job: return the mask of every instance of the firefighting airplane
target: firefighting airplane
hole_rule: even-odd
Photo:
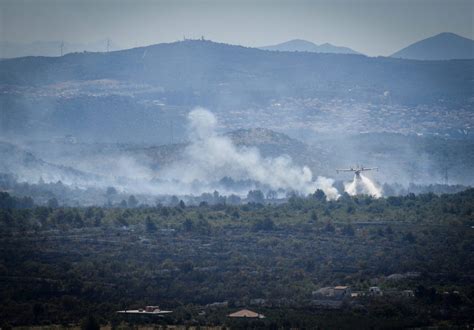
[[[378,167],[374,167],[370,168],[357,165],[356,167],[351,167],[348,169],[336,169],[336,171],[337,173],[342,172],[354,172],[356,177],[359,178],[360,178],[360,173],[364,171],[377,170],[378,172]]]

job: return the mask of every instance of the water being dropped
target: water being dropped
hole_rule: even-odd
[[[370,195],[374,197],[378,198],[382,197],[382,190],[371,180],[367,177],[361,174],[355,175],[353,181],[349,183],[345,184],[345,191],[350,195],[358,195],[363,194]]]

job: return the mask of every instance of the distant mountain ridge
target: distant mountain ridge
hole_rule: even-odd
[[[441,60],[464,59],[474,59],[474,40],[462,37],[453,33],[441,33],[432,37],[421,40],[410,45],[391,55],[390,57],[407,59],[426,60]]]
[[[351,49],[347,47],[335,46],[329,43],[318,45],[307,40],[295,39],[275,45],[270,46],[258,47],[263,50],[278,51],[286,51],[293,52],[297,51],[302,52],[329,53],[342,54],[362,54],[358,52]]]
[[[255,109],[259,121],[272,111],[277,128],[284,122],[277,123],[279,113],[289,106],[296,109],[304,102],[308,104],[305,113],[327,102],[385,104],[411,106],[441,104],[445,107],[470,105],[472,96],[474,60],[440,62],[401,60],[392,58],[355,55],[302,52],[275,52],[202,40],[189,40],[105,53],[75,53],[57,57],[28,57],[0,60],[0,106],[3,117],[0,121],[0,131],[8,138],[35,134],[45,137],[72,135],[80,141],[123,142],[159,142],[180,141],[187,112],[197,105],[221,112],[230,120],[226,125],[248,126],[246,122],[235,124],[243,118],[235,109]],[[289,127],[304,116],[295,110],[295,119]],[[326,118],[334,118],[332,112],[321,113]]]

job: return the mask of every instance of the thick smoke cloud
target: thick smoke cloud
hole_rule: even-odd
[[[160,177],[191,185],[195,182],[216,182],[225,177],[229,177],[235,180],[251,180],[256,181],[273,189],[282,189],[286,191],[294,191],[305,195],[313,192],[317,189],[322,189],[330,199],[336,199],[339,195],[336,189],[332,186],[334,180],[322,177],[313,178],[311,170],[307,166],[300,167],[295,165],[289,157],[283,156],[272,158],[263,158],[257,148],[238,147],[227,137],[217,134],[217,118],[210,112],[202,108],[197,108],[189,113],[189,134],[191,141],[190,145],[185,149],[184,157],[178,162],[163,170]]]
[[[279,197],[283,197],[288,193],[307,195],[318,189],[323,190],[329,199],[336,199],[339,195],[332,179],[321,177],[315,177],[307,166],[297,166],[289,156],[263,157],[256,147],[246,147],[235,145],[231,139],[219,133],[217,119],[210,111],[198,107],[189,113],[187,119],[187,132],[189,143],[185,146],[181,144],[175,152],[176,160],[161,167],[145,154],[130,152],[115,146],[99,146],[97,150],[91,147],[92,152],[86,152],[90,146],[48,144],[47,148],[41,144],[29,150],[40,156],[35,156],[10,143],[0,143],[0,153],[11,155],[0,163],[0,173],[13,173],[20,182],[36,183],[40,181],[50,183],[60,181],[66,185],[82,189],[94,188],[105,189],[110,186],[115,187],[120,193],[147,196],[174,195],[197,195],[218,191],[223,195],[236,194],[245,197],[249,190],[260,189],[265,193],[271,190]],[[100,148],[105,148],[103,153]]]

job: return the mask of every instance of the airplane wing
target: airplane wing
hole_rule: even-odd
[[[370,168],[363,168],[362,171],[374,170],[378,170],[378,167],[374,167]]]
[[[352,169],[336,169],[337,172],[354,172],[354,170]]]

